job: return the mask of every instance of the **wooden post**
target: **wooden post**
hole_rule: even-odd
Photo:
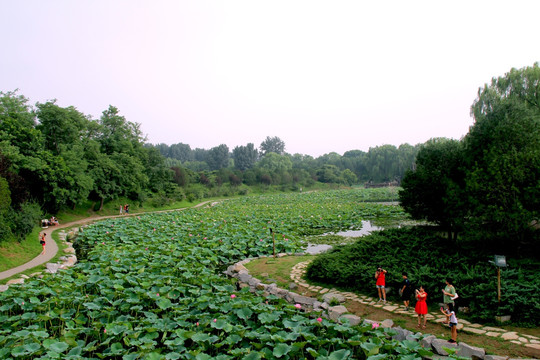
[[[500,271],[500,267],[497,267],[497,276],[498,286],[497,290],[498,298],[498,304],[500,307],[501,299],[501,282]]]
[[[272,232],[273,242],[273,255],[275,259],[276,257],[275,242],[275,236],[274,232]]]

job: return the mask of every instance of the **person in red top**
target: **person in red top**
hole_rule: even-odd
[[[375,274],[376,283],[376,287],[378,291],[379,299],[378,303],[379,302],[384,301],[382,302],[386,303],[385,280],[385,274],[388,272],[381,267],[378,267],[378,268]]]
[[[417,327],[420,328],[421,326],[424,330],[426,327],[426,315],[428,311],[428,309],[426,301],[427,297],[427,293],[424,290],[423,286],[420,286],[419,289],[415,290],[417,301],[415,308],[415,311],[418,315],[418,323]],[[422,323],[421,325],[422,321],[423,319],[423,325]]]
[[[45,252],[45,247],[46,243],[45,241],[46,233],[42,233],[44,234],[40,235],[40,243],[42,246],[42,253],[40,254],[44,254]]]

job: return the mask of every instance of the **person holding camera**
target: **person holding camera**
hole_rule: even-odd
[[[378,303],[379,302],[383,301],[384,304],[386,304],[385,280],[385,274],[388,272],[381,267],[378,267],[376,272],[375,275],[376,283],[376,287],[378,291],[379,299]]]
[[[417,299],[417,302],[415,306],[415,311],[418,315],[418,323],[417,327],[420,328],[425,329],[426,327],[426,321],[427,323],[426,315],[428,311],[428,309],[426,301],[427,297],[427,293],[424,290],[423,286],[419,286],[419,287],[420,288],[415,290],[415,294]]]

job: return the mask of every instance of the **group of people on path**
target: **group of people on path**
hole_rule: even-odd
[[[123,205],[120,206],[120,210],[119,214],[121,215],[125,214],[129,214],[129,204],[124,204],[126,205],[121,206]]]
[[[446,317],[445,325],[447,323],[451,330],[451,336],[450,343],[455,343],[457,340],[457,327],[458,321],[454,310],[455,304],[455,300],[458,296],[450,278],[445,278],[446,287],[442,289],[443,301],[443,306],[439,309]],[[425,329],[427,321],[426,316],[428,312],[427,299],[428,294],[421,284],[414,292],[417,300],[415,307],[415,311],[418,316],[418,328]],[[405,308],[405,310],[409,310],[410,300],[412,293],[412,285],[406,272],[402,272],[402,276],[403,280],[399,292]],[[380,302],[386,303],[386,292],[385,279],[387,271],[381,267],[378,267],[375,273],[376,285]]]

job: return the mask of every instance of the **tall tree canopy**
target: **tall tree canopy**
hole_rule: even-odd
[[[519,248],[516,244],[538,244],[538,232],[533,225],[538,223],[540,207],[540,69],[535,63],[534,66],[517,70],[513,69],[504,76],[492,79],[491,84],[479,89],[478,96],[470,109],[475,121],[469,132],[461,142],[459,151],[457,143],[428,144],[419,152],[416,162],[416,170],[408,173],[402,181],[403,191],[399,194],[403,205],[415,218],[424,218],[448,227],[459,227],[469,231],[469,236],[493,248],[507,248],[510,243],[513,249]]]
[[[523,241],[530,237],[532,230],[531,223],[538,222],[540,209],[540,68],[537,63],[532,66],[517,70],[513,69],[504,76],[492,79],[492,83],[481,88],[471,110],[475,118],[475,124],[464,139],[465,151],[465,163],[467,167],[466,186],[472,221],[475,230],[483,230],[488,233],[490,238],[502,243],[511,239]]]
[[[260,149],[262,153],[263,156],[271,152],[273,152],[279,155],[283,155],[285,151],[285,144],[283,140],[276,136],[274,137],[267,136],[265,140],[260,144]]]

